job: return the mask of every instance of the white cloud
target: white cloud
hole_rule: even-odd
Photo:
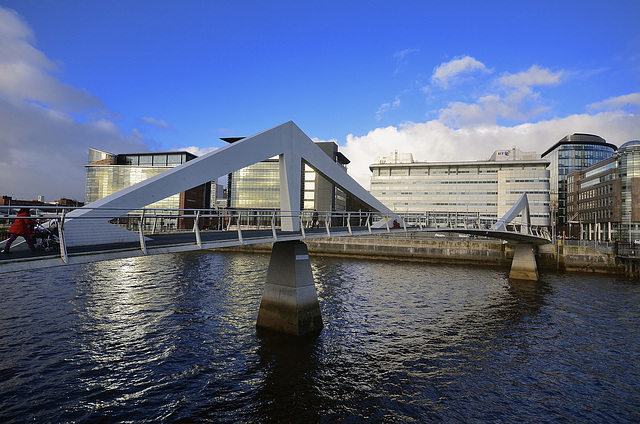
[[[542,99],[539,92],[534,91],[532,87],[559,84],[564,74],[562,71],[554,72],[534,65],[525,71],[514,74],[505,73],[493,82],[493,86],[498,92],[484,94],[473,103],[451,102],[439,111],[439,119],[443,122],[456,128],[462,128],[466,126],[489,124],[495,124],[500,120],[507,120],[511,122],[523,122],[534,118],[549,110],[550,106]]]
[[[397,60],[396,68],[394,72],[394,75],[400,72],[407,66],[408,62],[406,58],[409,54],[419,52],[419,49],[405,49],[397,52],[392,57]]]
[[[516,74],[512,74],[506,73],[497,79],[496,82],[499,86],[514,88],[527,87],[558,84],[560,81],[564,73],[561,71],[557,72],[553,72],[548,69],[541,68],[536,65],[532,65],[527,71],[520,72]]]
[[[640,107],[640,93],[632,93],[623,95],[606,99],[600,102],[593,103],[587,106],[589,110],[613,110],[630,107],[636,108]]]
[[[391,103],[385,103],[381,105],[378,109],[376,113],[376,120],[381,120],[384,114],[386,114],[389,110],[396,109],[399,107],[401,102],[399,97],[396,97],[394,101]]]
[[[515,146],[526,151],[535,151],[540,155],[564,136],[578,132],[597,134],[618,146],[629,140],[640,138],[640,116],[620,111],[610,111],[596,114],[581,114],[532,123],[526,123],[513,126],[487,125],[479,125],[455,129],[437,120],[420,123],[407,122],[399,127],[378,128],[361,137],[349,135],[341,151],[350,159],[349,174],[365,187],[369,187],[371,174],[369,167],[378,157],[387,155],[396,150],[400,153],[412,153],[415,161],[440,161],[485,160],[496,150]]]
[[[174,149],[172,150],[179,151],[186,151],[195,155],[199,157],[216,150],[218,150],[218,148],[216,147],[212,147],[202,148],[194,146],[190,146],[188,147],[183,147]]]
[[[142,117],[141,120],[147,124],[165,129],[172,129],[171,125],[167,123],[167,122],[163,120],[159,120],[152,117]]]
[[[56,200],[61,197],[68,197],[84,200],[85,169],[79,164],[87,163],[88,147],[94,147],[114,152],[149,150],[147,141],[135,130],[127,135],[109,118],[117,115],[108,109],[99,98],[83,90],[61,82],[55,73],[59,71],[59,67],[34,45],[35,39],[33,32],[14,11],[0,7],[0,129],[0,195],[14,195],[20,198],[33,199],[42,194],[48,200]]]
[[[470,56],[467,56],[455,59],[440,65],[435,69],[431,78],[432,84],[440,86],[447,89],[460,82],[461,75],[465,74],[469,74],[476,71],[486,72],[490,72],[483,63]]]

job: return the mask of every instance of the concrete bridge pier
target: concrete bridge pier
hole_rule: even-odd
[[[274,242],[272,250],[267,276],[257,320],[257,326],[289,334],[301,335],[323,329],[323,324],[307,247],[305,243],[298,241]]]
[[[537,281],[539,276],[538,273],[534,250],[534,246],[532,244],[524,243],[518,243],[515,248],[509,279]]]

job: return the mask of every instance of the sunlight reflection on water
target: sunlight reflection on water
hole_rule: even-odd
[[[639,303],[640,285],[611,277],[544,274],[540,282],[510,282],[503,270],[313,257],[312,265],[325,327],[320,334],[294,338],[254,328],[269,255],[198,252],[128,259],[1,276],[0,327],[0,420],[4,422],[154,422],[161,421],[284,422],[565,421],[628,421],[637,418],[640,405]]]

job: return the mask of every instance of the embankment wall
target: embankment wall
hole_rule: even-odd
[[[317,239],[305,240],[311,255],[326,255],[375,259],[419,261],[438,263],[459,264],[469,264],[481,266],[510,267],[514,252],[514,246],[495,241],[477,240],[459,240],[416,239],[408,237],[365,237]],[[604,273],[625,275],[624,262],[616,255],[603,253],[586,246],[558,246],[549,244],[535,247],[538,269],[577,272]],[[271,251],[271,243],[261,245],[252,245],[229,249],[247,251]]]

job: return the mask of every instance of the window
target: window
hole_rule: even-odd
[[[144,166],[151,166],[153,163],[153,156],[149,155],[141,155],[139,158],[139,165]]]

